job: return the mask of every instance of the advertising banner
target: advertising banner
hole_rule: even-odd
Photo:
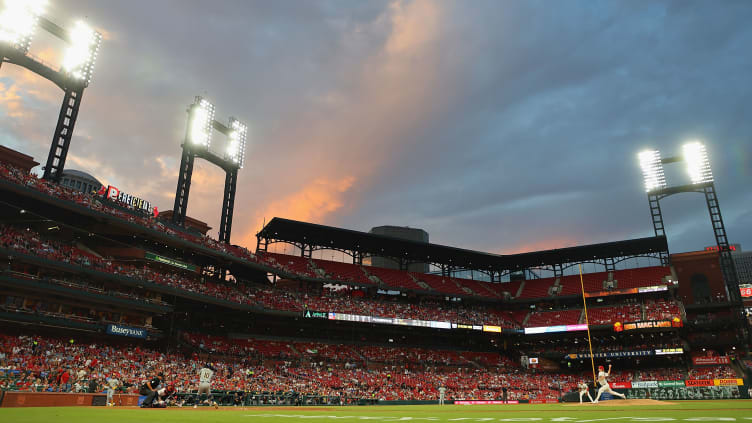
[[[364,323],[389,324],[394,325],[446,329],[451,329],[451,322],[430,321],[410,319],[397,318],[373,316],[355,315],[343,313],[332,312],[328,312],[327,315],[328,320],[346,321]],[[319,316],[318,314],[309,316],[304,314],[304,317],[310,317],[323,318],[323,316]]]
[[[145,339],[148,335],[147,330],[142,328],[136,328],[125,326],[113,324],[109,324],[106,329],[106,333],[113,335],[125,336],[130,337]]]
[[[685,382],[681,380],[678,380],[674,381],[658,381],[658,387],[685,387]]]
[[[743,383],[743,379],[714,379],[713,381],[715,386],[741,386],[745,383]]]
[[[682,354],[684,353],[683,348],[671,348],[667,349],[656,349],[655,352],[656,355],[671,355]]]
[[[694,358],[693,356],[692,361],[694,365],[712,365],[729,364],[730,361],[728,356],[721,356],[707,357],[699,356]]]
[[[577,324],[575,325],[563,325],[540,327],[536,327],[524,328],[524,334],[532,334],[555,333],[559,332],[580,331],[587,330],[587,324]]]
[[[733,399],[740,398],[740,388],[736,386],[713,386],[709,387],[668,387],[644,389],[632,389],[625,391],[627,398],[631,399],[640,398],[648,398],[658,400],[701,400],[724,399]]]
[[[743,298],[747,298],[752,297],[752,284],[740,284],[740,291],[741,295]]]
[[[610,382],[609,385],[610,385],[612,389],[627,389],[632,388],[632,383],[628,381],[626,382]]]
[[[111,201],[121,203],[121,204],[150,215],[157,217],[159,213],[157,207],[153,206],[147,201],[124,192],[111,185],[106,187],[102,186],[97,194]]]
[[[326,312],[322,312],[309,310],[305,310],[307,311],[304,311],[304,317],[307,318],[316,318],[327,319],[328,317],[328,313]]]
[[[558,400],[552,399],[531,399],[530,401],[529,399],[529,404],[553,404],[558,403]]]
[[[497,405],[504,404],[504,402],[500,400],[455,400],[454,403],[456,405]],[[516,400],[509,400],[506,404],[517,404],[520,402]]]
[[[640,351],[622,351],[602,352],[594,353],[594,358],[615,358],[634,357],[652,356],[655,353],[651,350],[642,350]],[[581,354],[567,354],[564,359],[590,359],[590,353],[583,353]]]
[[[194,265],[182,262],[177,260],[162,256],[149,252],[145,252],[145,259],[149,260],[190,271],[196,271],[197,267]]]
[[[672,327],[672,322],[669,320],[664,320],[660,321],[647,321],[624,323],[623,326],[623,330],[626,331],[638,329],[664,328],[668,328]]]
[[[709,380],[686,380],[685,383],[686,387],[700,387],[715,386],[713,380],[711,379],[707,379]]]
[[[633,381],[632,383],[631,381],[632,388],[659,388],[658,381]]]
[[[655,286],[644,287],[636,288],[631,288],[617,289],[605,291],[593,291],[585,293],[585,297],[589,298],[594,297],[598,297],[620,295],[624,295],[640,293],[652,292],[667,291],[668,287],[665,285],[657,285]]]

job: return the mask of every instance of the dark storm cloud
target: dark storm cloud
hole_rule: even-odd
[[[736,3],[724,9],[705,3],[645,3],[643,8],[613,6],[597,10],[569,7],[560,9],[527,2],[525,8],[508,8],[474,17],[459,39],[468,61],[463,73],[482,76],[459,81],[464,87],[452,107],[421,130],[429,142],[419,145],[412,154],[401,155],[377,185],[384,196],[372,196],[359,211],[384,216],[384,224],[405,214],[403,201],[409,202],[408,224],[426,227],[436,241],[462,240],[456,242],[508,251],[530,244],[596,242],[618,238],[650,235],[652,229],[634,153],[651,145],[668,155],[677,154],[683,141],[691,137],[705,140],[711,152],[721,200],[731,238],[750,244],[752,231],[737,219],[748,210],[751,198],[748,188],[752,126],[743,120],[751,88],[747,78],[752,62],[743,52],[752,35],[745,21],[752,15],[748,4]],[[664,207],[672,249],[681,250],[701,247],[714,241],[702,198],[679,199],[679,207]],[[363,213],[355,213],[351,223],[357,224]]]
[[[251,135],[246,169],[241,172],[233,239],[249,243],[262,219],[278,215],[364,230],[384,223],[426,228],[434,242],[495,251],[519,251],[651,235],[652,229],[635,153],[646,147],[657,147],[666,155],[678,153],[685,139],[698,138],[708,144],[730,241],[752,246],[752,193],[747,186],[752,178],[752,125],[750,111],[752,59],[747,50],[752,41],[750,2],[634,2],[550,1],[396,2],[204,2],[69,2],[53,1],[53,16],[82,15],[107,33],[92,86],[87,91],[68,166],[82,168],[151,198],[164,208],[171,207],[187,104],[199,93],[216,102],[218,117],[235,116],[250,123]],[[43,157],[58,107],[38,81],[9,71],[0,69],[4,103],[0,129],[3,144],[18,146],[26,140],[30,153]],[[702,197],[667,199],[664,211],[672,251],[696,249],[712,243],[712,233]],[[217,226],[223,174],[207,164],[199,164],[188,213]]]

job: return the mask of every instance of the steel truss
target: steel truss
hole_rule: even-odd
[[[473,273],[478,273],[488,276],[491,282],[502,283],[502,278],[516,271],[524,271],[527,277],[536,279],[541,277],[535,272],[552,272],[556,278],[564,276],[564,271],[577,265],[590,263],[604,266],[605,271],[613,272],[617,263],[636,258],[645,258],[659,260],[668,255],[667,251],[657,251],[659,252],[608,257],[597,260],[589,260],[574,262],[567,262],[555,263],[543,266],[532,267],[521,269],[496,269],[492,270],[480,268],[457,267],[446,263],[427,261],[427,263],[439,268],[441,276],[450,277],[459,272],[471,271]],[[318,245],[262,236],[258,235],[256,248],[257,252],[266,252],[271,245],[280,243],[290,245],[300,251],[300,257],[312,258],[312,252],[320,250],[328,250],[341,252],[353,258],[352,263],[362,265],[363,259],[374,255],[355,250],[351,250],[330,247],[326,245]],[[411,262],[407,261],[402,257],[387,257],[400,264],[400,268],[404,270]]]
[[[684,192],[692,192],[704,194],[720,258],[720,265],[727,291],[727,299],[740,307],[742,303],[737,272],[733,262],[729,243],[722,217],[715,187],[713,181],[701,184],[696,184],[665,188],[648,193],[648,196],[653,224],[656,235],[666,235],[660,205],[660,200],[672,195]]]
[[[172,219],[175,224],[184,225],[186,217],[194,163],[196,157],[204,159],[224,170],[226,174],[218,240],[229,244],[230,242],[238,173],[240,167],[239,164],[219,156],[210,151],[206,147],[202,148],[191,145],[188,139],[188,130],[187,128],[185,142],[181,145],[182,151],[180,168],[174,202]],[[232,129],[217,121],[213,121],[212,125],[214,130],[229,136]],[[189,114],[194,104],[188,108]]]

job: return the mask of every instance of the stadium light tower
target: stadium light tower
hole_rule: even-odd
[[[700,141],[691,141],[684,145],[680,156],[662,159],[658,150],[647,150],[639,153],[638,158],[642,171],[649,202],[654,231],[656,236],[665,236],[665,229],[660,206],[660,200],[671,195],[686,192],[704,193],[720,257],[720,263],[727,290],[728,298],[730,302],[741,304],[741,298],[738,279],[719,205],[708,155],[705,147]],[[677,186],[668,186],[664,174],[663,165],[683,161],[690,178],[691,184]],[[668,253],[661,253],[662,264],[668,265]]]
[[[4,61],[24,67],[53,82],[64,91],[64,96],[48,157],[44,169],[44,179],[58,181],[62,175],[84,90],[90,84],[94,65],[102,38],[100,34],[80,20],[68,31],[43,16],[46,0],[5,0],[3,9],[0,13],[0,66]],[[66,42],[68,46],[60,69],[53,69],[28,53],[37,26],[56,37]]]
[[[188,107],[188,122],[185,140],[182,146],[182,153],[180,169],[173,210],[173,222],[177,224],[184,224],[185,220],[195,157],[202,158],[224,169],[226,173],[225,185],[219,234],[219,240],[228,243],[230,242],[238,170],[244,166],[245,149],[248,129],[246,125],[231,116],[228,127],[214,119],[215,111],[214,105],[207,100],[196,96],[194,103]],[[228,148],[221,157],[210,150],[212,136],[214,129],[228,137]]]
[[[27,53],[30,47],[32,38],[36,29],[39,17],[43,12],[46,5],[46,0],[37,0],[15,1],[5,0],[4,8],[0,14],[0,42],[24,54]]]

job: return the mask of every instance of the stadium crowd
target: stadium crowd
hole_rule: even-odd
[[[508,387],[511,399],[556,399],[590,376],[584,374],[535,372],[509,365],[495,370],[473,366],[435,366],[425,363],[425,357],[420,349],[359,347],[363,353],[382,360],[377,366],[329,361],[320,355],[314,360],[295,349],[305,347],[306,343],[247,340],[248,349],[228,351],[221,347],[215,351],[219,353],[235,352],[241,356],[210,360],[218,371],[212,385],[215,390],[254,392],[294,392],[335,396],[345,392],[348,397],[390,400],[414,400],[437,399],[439,386],[446,386],[449,399],[498,399],[502,387]],[[198,383],[198,371],[206,362],[200,351],[166,354],[144,347],[126,344],[108,345],[98,342],[80,342],[74,339],[21,335],[0,335],[0,386],[4,389],[58,392],[99,391],[107,378],[118,378],[124,392],[136,392],[141,384],[158,373],[163,373],[165,382],[173,384],[182,392],[194,391]],[[621,370],[613,372],[611,381],[682,379],[687,375],[679,368],[635,371]],[[699,375],[695,369],[688,374],[693,377],[726,377],[734,373],[730,368],[719,367]],[[431,351],[446,358],[479,355],[488,357],[496,353],[478,353]],[[424,364],[405,367],[389,364],[389,357],[420,361]],[[210,342],[216,350],[219,337],[207,338],[192,333],[185,338],[193,342]]]
[[[309,292],[218,282],[200,278],[197,274],[189,272],[174,272],[150,267],[145,263],[139,266],[92,254],[70,244],[47,239],[37,232],[8,225],[0,225],[0,247],[45,258],[50,260],[79,265],[93,270],[120,275],[241,304],[275,310],[302,312],[306,310],[326,311],[375,316],[424,320],[449,321],[453,323],[497,325],[503,328],[520,328],[525,320],[526,311],[518,312],[497,310],[492,307],[460,303],[449,303],[426,299],[416,303],[387,297],[375,298],[365,298],[359,290],[341,290],[323,289],[317,292]],[[527,326],[543,326],[555,324],[575,324],[585,321],[580,309],[556,311],[533,311],[527,319]],[[630,318],[638,319],[641,313],[639,305],[594,308],[591,312],[595,316],[594,325],[626,319],[624,310],[629,309]],[[646,315],[658,317],[680,311],[675,302],[658,301],[645,303]]]
[[[439,293],[451,295],[472,295],[481,297],[502,298],[502,291],[507,291],[514,297],[519,283],[511,283],[504,287],[484,282],[452,278],[445,280],[434,275],[409,274],[405,272],[398,272],[397,278],[385,278],[385,269],[369,268],[374,272],[381,272],[380,276],[373,275],[366,278],[364,267],[358,270],[357,266],[340,263],[329,263],[319,260],[320,267],[316,267],[314,261],[293,256],[287,256],[270,253],[258,256],[245,248],[218,241],[208,236],[193,233],[163,220],[157,219],[156,214],[148,215],[135,210],[130,206],[106,199],[98,193],[85,193],[41,179],[8,163],[0,162],[0,178],[10,182],[30,188],[58,199],[72,202],[76,204],[180,239],[236,258],[279,269],[290,274],[311,278],[325,278],[342,281],[353,281],[368,285],[374,284],[377,279],[389,285],[401,289],[434,290]],[[632,269],[630,285],[654,284],[660,281],[661,274],[666,272],[664,268],[652,268],[643,275],[639,269]],[[545,289],[536,294],[543,298],[547,295]],[[413,282],[416,277],[423,279],[427,282]],[[338,269],[348,275],[334,273]],[[529,295],[521,295],[525,298],[533,298]],[[528,281],[532,285],[538,284]]]

